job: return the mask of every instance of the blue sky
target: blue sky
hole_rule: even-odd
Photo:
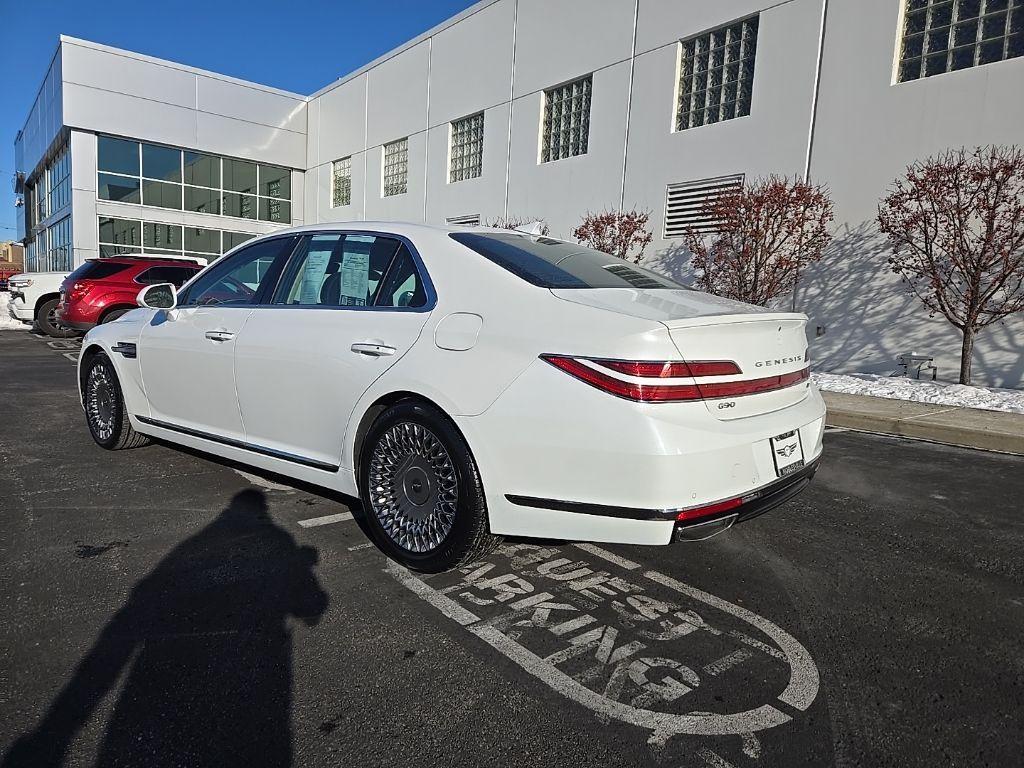
[[[248,0],[242,3],[187,0],[0,0],[0,225],[0,240],[14,238],[16,216],[10,182],[14,168],[13,144],[37,92],[61,34],[79,37],[300,93],[309,94],[473,4],[474,0],[375,0],[366,3],[349,0]]]

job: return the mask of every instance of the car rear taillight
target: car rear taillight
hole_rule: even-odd
[[[790,373],[754,379],[720,382],[698,381],[703,377],[741,375],[742,371],[734,361],[626,361],[583,358],[555,355],[541,355],[543,360],[588,384],[616,396],[639,402],[676,402],[726,398],[762,393],[793,386],[809,378],[809,368]],[[636,379],[657,379],[658,384],[621,379],[606,370]],[[694,382],[666,383],[664,379],[692,379]]]
[[[89,285],[83,282],[75,282],[67,293],[66,297],[67,301],[74,301],[80,299],[87,292]]]

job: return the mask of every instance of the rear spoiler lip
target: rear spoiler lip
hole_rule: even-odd
[[[765,312],[763,313],[728,313],[716,315],[706,315],[657,321],[669,330],[679,330],[688,328],[749,323],[778,322],[783,321],[789,322],[799,321],[805,324],[810,320],[806,314],[790,312]]]

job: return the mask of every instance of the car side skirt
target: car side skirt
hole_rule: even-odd
[[[223,437],[199,430],[170,423],[148,417],[136,416],[135,418],[141,423],[242,450],[320,470],[334,473],[339,471],[340,466],[281,451],[234,439]]]

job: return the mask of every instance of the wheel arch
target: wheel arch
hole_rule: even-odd
[[[380,415],[390,407],[401,402],[418,402],[431,407],[447,420],[462,438],[473,454],[473,447],[463,430],[459,426],[446,408],[435,400],[421,393],[407,390],[396,390],[377,397],[363,412],[358,421],[351,444],[353,473],[355,477],[357,488],[362,455],[362,450],[365,437],[372,425]]]
[[[137,304],[116,303],[104,308],[100,314],[98,320],[98,324],[102,324],[107,316],[114,311],[123,310],[126,312],[138,308]]]
[[[37,319],[41,306],[48,301],[52,299],[59,299],[59,291],[55,292],[51,292],[45,293],[38,297],[33,307],[33,319]]]
[[[102,353],[106,354],[106,351],[100,344],[93,342],[83,349],[79,357],[78,374],[78,380],[80,400],[84,400],[85,380],[90,366],[93,360],[98,354]]]

